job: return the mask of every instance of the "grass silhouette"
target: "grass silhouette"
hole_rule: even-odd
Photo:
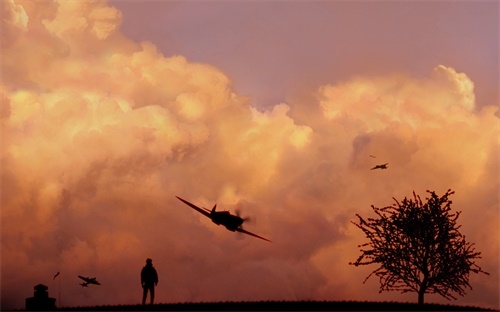
[[[496,310],[470,306],[449,305],[441,304],[429,304],[419,305],[415,303],[387,302],[333,301],[268,301],[246,302],[210,302],[188,303],[177,303],[145,305],[110,305],[87,307],[62,307],[59,311],[499,311]]]

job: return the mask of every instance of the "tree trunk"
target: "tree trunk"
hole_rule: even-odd
[[[418,293],[418,303],[419,305],[423,305],[424,303],[424,295],[426,292],[428,286],[427,284],[428,278],[427,273],[424,277],[423,281],[421,282],[420,287]]]
[[[424,299],[425,289],[422,287],[421,287],[418,293],[418,303],[419,305],[423,305],[424,303]]]
[[[429,272],[427,268],[427,257],[425,257],[423,263],[423,268],[422,272],[423,276],[423,280],[421,281],[420,286],[418,293],[418,304],[423,306],[424,302],[424,295],[428,287],[429,276]],[[428,254],[428,252],[425,253]]]

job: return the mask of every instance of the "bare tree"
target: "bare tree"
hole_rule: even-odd
[[[431,196],[424,202],[413,192],[413,199],[404,198],[401,203],[394,198],[395,202],[392,206],[381,208],[371,207],[379,218],[375,219],[369,218],[365,220],[358,213],[359,223],[352,222],[366,234],[369,242],[359,246],[368,249],[360,249],[362,253],[356,261],[350,265],[358,265],[381,264],[378,268],[368,275],[364,282],[374,274],[380,278],[380,292],[385,291],[418,292],[418,304],[424,304],[424,293],[436,293],[450,300],[455,298],[451,292],[464,296],[466,287],[472,289],[469,283],[469,272],[489,274],[476,265],[474,259],[480,258],[480,252],[476,252],[472,244],[465,241],[465,236],[460,233],[456,222],[461,212],[451,213],[451,207],[452,201],[447,198],[455,192],[448,190],[441,198],[435,192],[427,191]]]

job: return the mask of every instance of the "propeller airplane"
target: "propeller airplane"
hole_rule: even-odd
[[[84,277],[80,275],[77,276],[85,282],[80,284],[83,287],[88,287],[89,284],[101,285],[96,279],[95,277],[91,278],[87,277]]]
[[[212,210],[205,208],[201,208],[177,196],[176,196],[179,200],[212,220],[212,222],[218,225],[222,225],[230,231],[235,232],[235,231],[243,233],[249,235],[271,242],[271,241],[265,238],[258,235],[245,230],[242,227],[243,222],[247,220],[247,218],[242,218],[237,214],[233,215],[228,211],[216,211],[217,203],[213,206]]]
[[[371,170],[378,169],[387,169],[387,167],[388,163],[384,163],[386,164],[376,165],[375,167],[371,168]]]

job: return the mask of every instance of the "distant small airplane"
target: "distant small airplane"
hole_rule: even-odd
[[[380,169],[387,169],[387,167],[388,163],[384,163],[386,164],[377,165],[374,167],[369,170]]]
[[[371,156],[369,157],[376,158],[376,157],[372,155],[368,155]]]
[[[96,279],[95,277],[91,278],[87,277],[84,277],[80,275],[78,275],[79,278],[85,281],[86,282],[79,284],[83,287],[88,287],[89,284],[101,285]]]
[[[267,241],[272,242],[265,238],[245,230],[241,227],[243,223],[246,219],[242,218],[238,215],[233,215],[228,211],[216,211],[217,203],[213,206],[212,210],[205,208],[201,208],[177,196],[176,197],[182,202],[206,216],[211,219],[213,223],[224,226],[229,230],[233,232],[235,231],[250,235]]]

